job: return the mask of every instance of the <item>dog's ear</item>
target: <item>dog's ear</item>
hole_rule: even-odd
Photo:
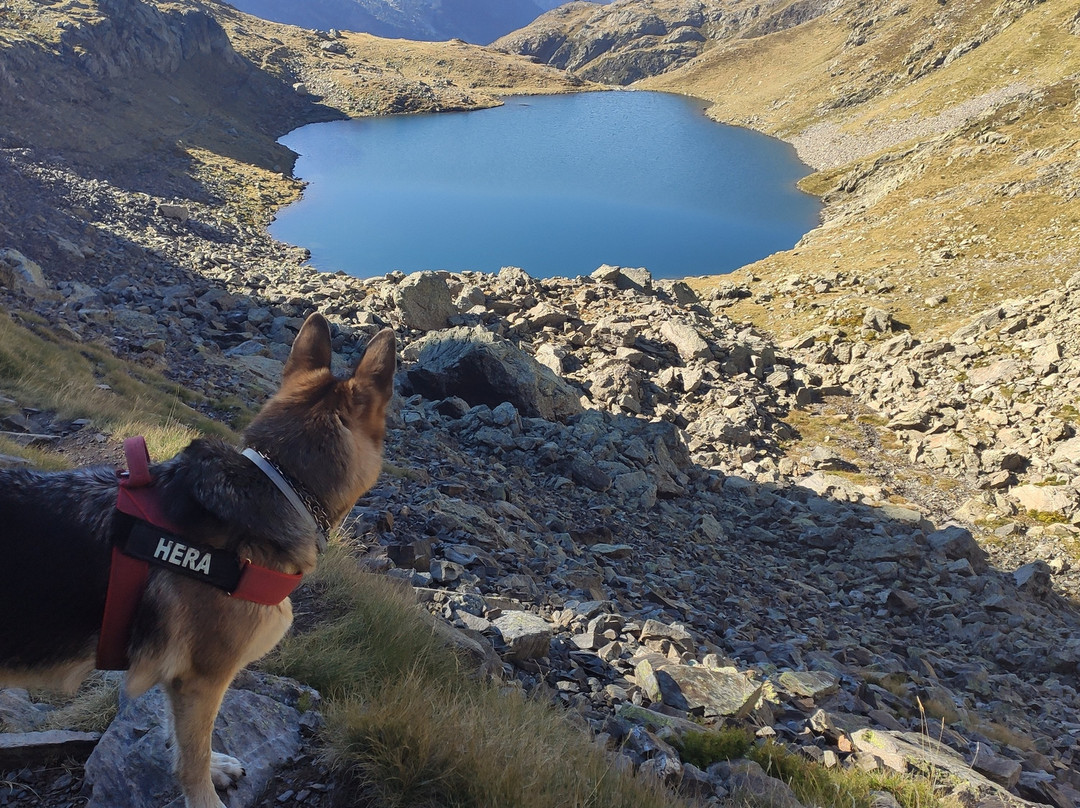
[[[283,379],[297,373],[329,369],[332,355],[330,327],[324,316],[318,313],[313,313],[307,318],[294,341],[290,354],[283,371]]]
[[[356,368],[351,381],[355,388],[371,391],[383,405],[390,399],[393,393],[393,382],[396,369],[396,338],[393,329],[384,328],[370,340],[363,356]]]

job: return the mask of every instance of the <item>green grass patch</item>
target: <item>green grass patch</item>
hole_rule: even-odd
[[[361,572],[344,547],[335,544],[325,556],[311,582],[326,613],[311,631],[288,637],[265,664],[272,671],[297,678],[321,690],[326,700],[325,756],[351,792],[346,798],[369,799],[382,806],[566,808],[657,808],[684,804],[654,781],[638,778],[615,768],[612,759],[562,713],[505,685],[478,681],[445,645],[429,620],[417,607],[412,593],[391,580]]]
[[[716,762],[730,760],[746,756],[752,746],[753,736],[746,728],[725,728],[718,731],[687,732],[675,741],[676,746],[683,761],[690,763],[703,770]]]
[[[38,319],[20,313],[21,324],[6,313],[0,313],[0,391],[20,405],[56,412],[61,418],[90,418],[101,431],[112,432],[134,420],[148,426],[172,429],[179,425],[204,433],[232,438],[232,429],[196,411],[189,405],[202,403],[203,399],[148,368],[116,358],[102,345],[75,342],[59,335]]]
[[[70,468],[70,464],[63,455],[33,446],[24,446],[6,437],[0,437],[0,455],[7,455],[15,457],[20,457],[28,461],[34,469],[49,471],[61,471]]]
[[[767,743],[753,748],[747,756],[762,767],[766,773],[787,783],[803,805],[828,806],[846,806],[850,808],[871,808],[875,803],[875,792],[887,792],[893,795],[902,808],[959,808],[959,803],[940,797],[932,778],[913,777],[887,771],[866,771],[856,768],[827,768],[812,762],[775,743]]]
[[[1064,514],[1057,512],[1051,512],[1032,510],[1028,510],[1025,516],[1036,522],[1046,525],[1067,523],[1068,521]]]

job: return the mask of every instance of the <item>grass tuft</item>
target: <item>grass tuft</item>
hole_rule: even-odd
[[[933,806],[959,808],[959,804],[943,798],[938,794],[932,779],[923,777],[913,777],[890,771],[866,771],[856,768],[827,768],[807,760],[778,744],[766,743],[752,749],[748,756],[762,767],[766,773],[787,783],[803,805],[830,806],[847,806],[851,808],[870,808],[877,803],[875,792],[886,792],[892,795],[903,808],[929,808]]]
[[[682,760],[704,770],[714,763],[739,758],[746,756],[752,746],[753,736],[746,728],[726,728],[718,731],[689,732],[683,735],[675,742]]]
[[[75,696],[50,713],[46,725],[46,729],[73,729],[88,732],[104,732],[112,721],[118,710],[119,689],[122,682],[122,676],[112,673],[95,671],[87,680],[83,682]]]
[[[275,672],[292,676],[321,690],[326,700],[326,758],[356,793],[386,806],[499,806],[503,808],[574,808],[654,808],[684,804],[657,783],[616,770],[610,757],[563,714],[512,689],[476,680],[444,645],[410,593],[391,580],[361,572],[343,547],[335,544],[325,556],[311,582],[329,613],[312,631],[288,637],[265,665]]]
[[[163,423],[155,423],[133,418],[119,423],[113,427],[113,433],[118,439],[141,435],[145,438],[149,454],[154,461],[161,461],[175,456],[200,434],[197,430],[170,418]]]

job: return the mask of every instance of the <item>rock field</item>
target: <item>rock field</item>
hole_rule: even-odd
[[[930,771],[969,805],[1079,804],[1080,788],[1076,540],[1080,534],[1080,337],[1080,273],[1059,291],[1002,304],[956,327],[949,339],[922,340],[883,311],[859,305],[859,280],[835,273],[724,287],[702,299],[683,282],[653,280],[646,270],[608,267],[575,279],[536,280],[511,267],[495,275],[430,273],[362,280],[304,267],[305,254],[223,216],[213,205],[127,193],[16,148],[1,154],[0,170],[34,176],[53,194],[21,251],[0,243],[0,298],[14,320],[36,313],[74,341],[96,341],[213,398],[229,394],[257,404],[274,385],[302,317],[316,309],[331,318],[341,368],[356,358],[366,338],[386,324],[396,329],[403,356],[383,478],[347,518],[342,533],[367,568],[410,582],[423,606],[453,627],[484,668],[564,706],[624,759],[709,802],[739,791],[776,798],[777,783],[744,762],[700,770],[680,760],[672,741],[696,722],[745,725],[824,764]],[[782,296],[797,286],[803,295],[831,294],[829,323],[784,344],[724,312],[740,296]],[[276,805],[317,805],[322,792],[292,788]],[[4,430],[49,431],[48,413],[6,423]],[[62,212],[77,208],[100,226],[77,229]],[[25,701],[0,716],[10,726],[34,708]],[[68,789],[54,805],[79,804]],[[24,804],[0,789],[0,805]]]

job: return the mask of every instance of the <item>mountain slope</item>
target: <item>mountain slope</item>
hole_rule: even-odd
[[[1001,298],[1051,288],[1075,270],[1080,202],[1080,167],[1076,147],[1080,42],[1075,4],[1062,0],[867,0],[754,3],[674,0],[621,0],[602,9],[571,5],[550,13],[495,45],[574,70],[579,76],[695,95],[711,102],[710,117],[776,134],[794,143],[803,159],[821,171],[804,184],[827,199],[824,226],[810,233],[795,250],[773,256],[750,268],[773,277],[824,270],[871,277],[883,292],[880,301],[908,323],[938,329]],[[808,315],[762,304],[746,311],[783,334],[793,335],[813,322]]]
[[[627,84],[685,63],[719,42],[780,30],[816,17],[828,8],[829,0],[767,0],[763,2],[740,0],[619,0],[601,8],[586,2],[573,2],[550,11],[522,30],[511,33],[492,44],[499,49],[530,56],[593,80],[617,84]]]
[[[328,29],[333,28],[370,33],[378,36],[428,41],[436,41],[460,38],[473,43],[486,44],[508,32],[526,25],[553,5],[553,0],[402,0],[392,3],[385,0],[251,0],[234,0],[233,5],[244,12],[269,20],[311,28]]]

